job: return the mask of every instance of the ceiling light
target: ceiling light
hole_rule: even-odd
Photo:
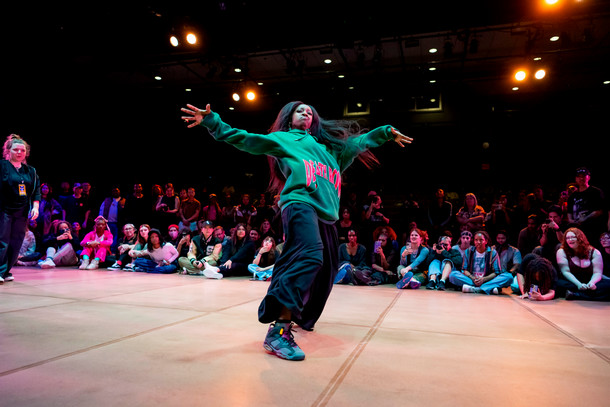
[[[439,51],[438,50],[437,48],[430,48],[429,51],[429,53],[433,54]]]
[[[197,42],[197,38],[195,34],[192,33],[188,33],[186,37],[188,43],[192,45],[196,44]]]
[[[322,61],[326,64],[331,64],[332,62],[333,61],[329,58],[327,58]]]
[[[556,35],[549,38],[551,39],[548,39],[552,42],[555,42],[559,40],[560,37]]]
[[[544,69],[540,69],[535,72],[534,77],[539,80],[544,78],[546,74],[545,70]]]
[[[238,93],[233,93],[232,95],[232,99],[235,101],[239,101],[240,99],[240,97]]]
[[[179,45],[179,41],[177,37],[173,35],[170,38],[170,44],[175,47],[177,47]]]
[[[162,77],[158,75],[153,78],[158,81],[162,80]]]
[[[517,81],[521,81],[525,80],[525,79],[527,75],[526,71],[522,70],[520,70],[515,73],[514,77]]]

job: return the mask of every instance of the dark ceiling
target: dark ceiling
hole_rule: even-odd
[[[448,125],[452,131],[430,133],[430,145],[420,141],[421,154],[434,144],[434,137],[465,136],[474,144],[458,146],[469,150],[494,131],[504,134],[517,127],[525,132],[512,144],[531,143],[535,138],[528,131],[539,121],[559,118],[572,121],[555,125],[551,140],[537,139],[542,150],[580,123],[588,123],[587,134],[599,124],[589,116],[607,111],[610,73],[610,0],[563,0],[563,8],[554,12],[542,10],[536,0],[490,1],[397,1],[355,2],[310,0],[305,2],[229,0],[225,1],[167,2],[112,1],[102,2],[46,2],[35,6],[22,1],[3,6],[1,18],[3,36],[2,131],[44,137],[36,143],[51,152],[59,139],[66,154],[75,155],[84,134],[92,141],[112,137],[121,140],[123,150],[133,151],[145,139],[163,139],[169,134],[184,138],[178,108],[185,103],[212,103],[215,110],[224,111],[235,125],[251,126],[257,131],[264,131],[280,105],[296,98],[314,104],[325,117],[336,117],[358,101],[371,108],[367,118],[372,124],[389,122],[415,132]],[[513,91],[512,70],[517,66],[543,66],[549,71],[544,81],[526,80]],[[231,92],[260,82],[258,103],[236,105],[236,112],[229,112]],[[170,47],[169,33],[181,34],[185,29],[192,29],[200,36],[198,47]],[[413,106],[438,107],[442,99],[442,109],[428,114],[413,114]],[[545,105],[552,106],[541,118],[531,118]],[[518,122],[517,111],[531,116]],[[478,161],[490,159],[478,157],[472,167],[481,169]],[[435,98],[438,104],[426,105],[428,98]],[[501,152],[502,163],[508,162],[507,153]],[[435,55],[427,51],[432,47],[439,48]],[[232,70],[239,63],[241,74]],[[330,56],[332,64],[321,62]],[[558,34],[559,41],[548,40]],[[154,150],[153,158],[163,154]],[[487,117],[502,111],[502,116]]]

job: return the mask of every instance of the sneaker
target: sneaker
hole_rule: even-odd
[[[93,270],[98,269],[99,265],[99,261],[94,259],[90,263],[86,268],[86,270]]]
[[[414,289],[419,289],[421,285],[422,284],[418,281],[413,279],[409,282],[409,288]]]
[[[575,300],[577,296],[576,295],[575,293],[569,290],[566,290],[565,299],[569,301]]]
[[[114,264],[108,267],[107,266],[107,270],[121,270],[122,267],[121,266],[118,262],[115,262]]]
[[[436,289],[437,285],[437,284],[436,280],[429,280],[428,284],[426,285],[426,289],[432,290]]]
[[[291,332],[293,324],[292,322],[276,322],[270,326],[266,337],[263,344],[266,351],[283,359],[297,361],[303,360],[305,355],[301,348],[297,345]]]
[[[436,285],[436,289],[439,291],[445,291],[445,282],[442,280],[440,280]]]
[[[205,263],[205,266],[203,270],[202,269],[202,273],[206,278],[215,279],[222,279],[224,275],[218,272],[219,268],[214,266],[208,265],[210,264]]]
[[[134,264],[132,263],[130,263],[126,265],[123,269],[123,271],[128,271],[133,272],[134,270]]]
[[[396,285],[396,286],[398,289],[402,289],[406,287],[410,282],[413,276],[413,273],[411,272],[407,272],[402,278]]]
[[[48,258],[43,261],[39,262],[39,266],[43,269],[47,269],[56,267],[56,266],[52,258]]]
[[[342,283],[345,278],[347,274],[352,272],[352,268],[351,264],[347,263],[343,267],[339,268],[337,275],[334,280],[334,284]]]
[[[478,293],[480,292],[480,288],[464,284],[462,287],[462,292],[465,293]]]
[[[5,280],[3,279],[5,278],[0,277],[0,284],[3,284]]]
[[[90,262],[90,260],[88,259],[83,259],[80,266],[79,267],[80,270],[84,270],[89,266]]]
[[[14,277],[11,273],[10,275],[4,277],[3,280],[6,282],[14,281]]]
[[[495,287],[491,290],[491,294],[498,295],[500,292],[498,288],[496,287]]]

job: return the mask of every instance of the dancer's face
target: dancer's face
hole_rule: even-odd
[[[312,123],[313,113],[311,108],[308,105],[302,104],[297,107],[297,108],[293,114],[291,122],[292,124],[292,128],[302,130],[306,130],[310,128]]]

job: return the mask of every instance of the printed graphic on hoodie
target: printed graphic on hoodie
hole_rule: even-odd
[[[320,177],[326,180],[332,184],[337,192],[339,198],[341,194],[341,176],[339,170],[335,169],[331,167],[316,161],[310,160],[309,161],[304,159],[303,161],[305,166],[306,180],[306,184],[308,188],[312,183],[317,182],[317,177]]]

